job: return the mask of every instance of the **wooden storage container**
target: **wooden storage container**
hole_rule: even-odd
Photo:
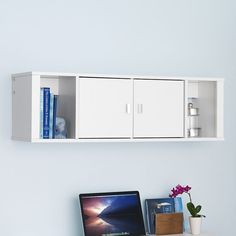
[[[156,214],[155,218],[156,234],[156,235],[160,235],[177,234],[182,234],[183,232],[183,213],[159,213],[161,214]]]

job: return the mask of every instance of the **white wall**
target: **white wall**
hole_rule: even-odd
[[[22,0],[1,0],[0,5],[0,155],[0,236],[78,236],[82,233],[76,201],[76,195],[81,192],[89,192],[138,189],[141,193],[142,198],[166,196],[173,185],[180,183],[193,185],[193,199],[203,205],[203,212],[208,216],[204,221],[204,230],[213,232],[217,235],[236,236],[236,230],[234,226],[236,206],[234,197],[236,193],[235,187],[236,121],[236,79],[236,26],[236,4],[234,0],[116,0],[85,1],[79,0],[38,1]],[[11,88],[10,73],[29,71],[27,70],[100,73],[171,75],[209,76],[222,76],[226,78],[225,89],[225,142],[187,143],[141,143],[77,144],[34,144],[11,141]]]

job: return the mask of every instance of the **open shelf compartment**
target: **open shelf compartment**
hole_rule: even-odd
[[[47,87],[49,87],[51,92],[55,95],[57,95],[57,111],[56,116],[64,118],[66,122],[67,138],[70,139],[75,139],[76,114],[76,77],[72,76],[52,76],[42,75],[44,76],[40,76],[40,88]]]
[[[187,92],[187,101],[186,108],[188,112],[186,117],[187,121],[187,132],[189,138],[196,138],[194,137],[189,137],[189,130],[192,128],[198,129],[199,133],[198,138],[223,138],[223,81],[219,80],[212,81],[200,80],[188,81]],[[198,108],[198,113],[196,116],[192,116],[189,113],[189,104],[193,104],[193,108]]]
[[[51,92],[58,96],[57,111],[57,116],[62,117],[66,120],[67,132],[67,139],[70,140],[75,139],[76,113],[76,74],[56,73],[48,73],[28,72],[19,74],[12,75],[12,139],[16,140],[36,142],[39,141],[44,142],[52,141],[48,139],[40,139],[40,88],[45,87],[49,87]]]

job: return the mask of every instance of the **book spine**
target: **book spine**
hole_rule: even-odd
[[[149,212],[148,203],[146,199],[145,202],[145,206],[146,214],[147,228],[148,234],[151,234],[150,223],[150,218],[149,220],[150,213]]]
[[[57,109],[57,104],[58,96],[56,95],[54,95],[54,99],[53,110],[53,138],[55,138],[56,123]]]
[[[182,198],[178,197],[174,198],[174,205],[175,211],[173,212],[183,212]]]
[[[44,90],[42,87],[40,90],[40,137],[42,140],[43,136],[43,111],[44,103],[43,105],[44,99],[43,100],[44,96]]]
[[[183,204],[182,199],[181,197],[178,197],[174,198],[175,213],[176,212],[183,212]],[[186,228],[187,230],[188,224],[187,226],[187,221],[184,220],[183,223],[183,228],[184,232]]]
[[[54,101],[54,94],[52,93],[50,93],[50,108],[49,123],[49,138],[52,139],[53,137],[53,117]]]
[[[43,100],[44,98],[43,106],[44,104],[43,109],[43,137],[44,139],[48,139],[49,137],[49,118],[50,112],[49,114],[50,106],[50,88],[43,88],[44,93]]]

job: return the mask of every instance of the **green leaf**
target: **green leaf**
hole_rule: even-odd
[[[187,208],[192,216],[195,217],[196,217],[197,213],[194,205],[192,202],[188,202],[190,203],[187,203]]]
[[[195,206],[197,207],[195,208],[197,213],[199,213],[201,211],[202,207],[201,205],[197,205],[199,206]]]
[[[187,205],[187,207],[195,208],[194,204],[192,202],[188,202]]]

